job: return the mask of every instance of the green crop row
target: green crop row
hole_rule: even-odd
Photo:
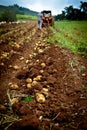
[[[28,15],[18,14],[16,16],[17,20],[36,20],[37,18],[37,16]]]

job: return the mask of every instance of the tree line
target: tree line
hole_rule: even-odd
[[[30,15],[34,16],[38,13],[35,11],[33,11],[29,9],[22,7],[20,7],[16,4],[12,5],[14,6],[4,6],[0,5],[0,22],[3,21],[8,22],[12,22],[17,20],[17,19],[16,15],[19,14],[26,15]]]
[[[68,7],[65,7],[61,14],[57,14],[59,15],[55,16],[55,20],[87,20],[87,2],[82,2],[81,0],[80,4],[80,8],[78,9],[79,8],[74,8],[72,5]]]

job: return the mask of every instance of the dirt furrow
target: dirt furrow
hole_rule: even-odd
[[[81,65],[79,57],[75,55],[69,50],[56,45],[52,43],[47,43],[45,39],[50,33],[49,29],[43,28],[42,30],[38,30],[35,22],[34,21],[30,23],[21,24],[15,41],[16,44],[14,44],[6,51],[7,44],[2,49],[4,53],[0,53],[2,54],[0,67],[2,67],[2,74],[0,80],[1,84],[0,89],[1,89],[0,93],[1,97],[0,102],[1,103],[0,108],[1,113],[0,116],[1,121],[0,124],[2,129],[6,128],[6,130],[22,130],[26,129],[41,130],[79,130],[87,129],[87,93],[85,93],[82,87],[83,81],[81,76],[82,70],[81,70],[83,66]],[[9,54],[5,53],[9,51]],[[22,30],[21,35],[19,34]]]

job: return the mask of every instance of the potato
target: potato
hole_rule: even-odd
[[[32,85],[31,84],[27,84],[27,88],[32,88]]]
[[[44,71],[45,70],[40,70],[40,73],[43,73]]]
[[[43,75],[39,75],[32,80],[37,81],[41,80],[42,76]]]
[[[16,70],[20,69],[19,68],[19,66],[16,65],[12,67],[15,69]]]
[[[10,89],[14,89],[15,90],[19,88],[20,87],[16,84],[11,84]]]
[[[44,95],[40,93],[36,93],[36,101],[40,103],[44,103],[46,100],[45,101],[45,96]]]
[[[29,62],[29,60],[24,61],[26,62],[27,65]]]
[[[38,84],[38,82],[37,81],[33,81],[32,84],[32,86],[34,86]]]
[[[32,79],[31,78],[27,78],[26,81],[28,83],[32,83]]]
[[[41,63],[41,65],[43,68],[47,66],[46,65],[45,63]]]
[[[41,49],[38,49],[39,54],[40,53],[43,53],[45,51]]]
[[[48,96],[48,89],[47,88],[43,88],[41,92],[46,96]]]

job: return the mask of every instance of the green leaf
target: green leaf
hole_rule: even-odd
[[[33,98],[34,97],[30,96],[22,99],[24,100],[22,101],[29,102],[33,100]]]

